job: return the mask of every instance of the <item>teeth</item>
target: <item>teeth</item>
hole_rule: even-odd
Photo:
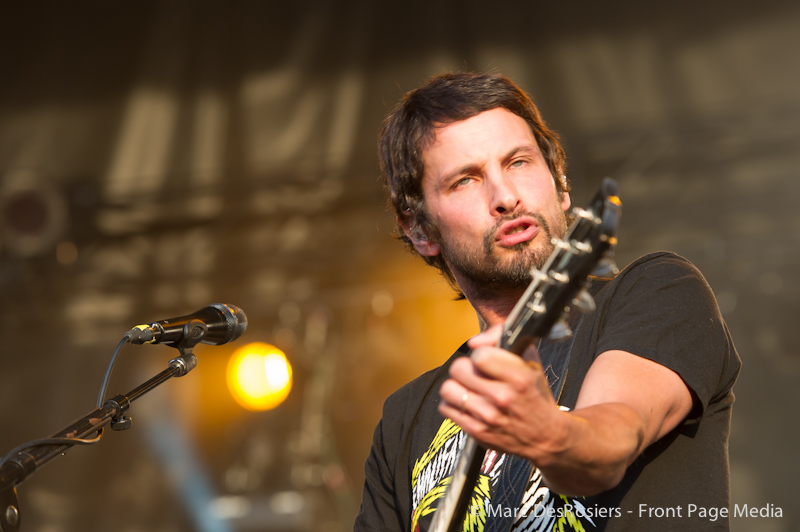
[[[512,234],[522,232],[526,229],[527,229],[527,226],[517,226],[508,232],[508,234]]]

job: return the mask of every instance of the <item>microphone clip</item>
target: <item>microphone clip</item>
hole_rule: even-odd
[[[183,376],[194,368],[198,362],[193,352],[194,346],[201,342],[208,332],[208,328],[205,323],[199,320],[190,320],[184,325],[183,332],[183,336],[181,342],[166,344],[179,350],[181,355],[169,361],[169,366],[179,370],[178,377]]]

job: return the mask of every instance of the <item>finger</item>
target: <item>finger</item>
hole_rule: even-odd
[[[530,362],[534,362],[541,366],[542,364],[540,355],[536,346],[532,343],[523,351],[522,356],[523,360]]]
[[[473,364],[472,375],[468,372],[463,372],[462,367],[456,367],[455,373],[451,370],[451,374],[456,377],[466,386],[479,392],[486,397],[502,412],[507,412],[514,400],[515,394],[525,394],[535,389],[537,394],[547,400],[552,399],[549,384],[540,363],[523,359],[506,351],[496,348],[482,348],[473,352],[470,358]]]
[[[473,435],[477,433],[482,434],[498,431],[502,432],[507,423],[508,419],[506,415],[500,412],[483,397],[475,393],[466,391],[460,392],[465,388],[453,383],[447,387],[443,384],[441,391],[442,400],[439,404],[438,409],[441,414],[460,426],[469,434]],[[463,394],[458,396],[459,392]],[[454,393],[457,397],[453,397]]]
[[[470,413],[492,426],[502,425],[503,417],[509,415],[514,409],[514,404],[519,401],[519,396],[535,386],[537,377],[520,359],[515,360],[515,368],[507,374],[503,374],[501,379],[490,378],[481,373],[469,358],[465,357],[453,363],[450,368],[451,380],[454,384],[443,385],[440,392],[444,400],[454,407],[460,407],[462,395],[467,390],[470,394]]]
[[[486,433],[488,428],[486,424],[479,419],[459,410],[448,403],[444,402],[440,402],[438,408],[441,415],[452,420],[456,424],[462,428],[465,433],[471,436],[475,436]]]
[[[498,394],[498,389],[503,387],[507,388],[507,384],[502,380],[491,377],[481,372],[474,362],[470,357],[462,357],[452,362],[449,372],[452,380],[456,382],[466,390],[477,394],[493,397]],[[460,396],[455,392],[450,398],[457,401]],[[455,405],[459,403],[448,401]],[[457,390],[459,394],[462,390]]]
[[[459,417],[467,415],[477,419],[487,425],[494,427],[499,427],[505,424],[506,415],[498,409],[491,399],[465,387],[453,379],[447,379],[440,388],[441,405],[445,406],[450,413],[459,412]]]
[[[470,390],[454,379],[446,379],[442,384],[439,391],[441,400],[448,404],[450,406],[463,412],[465,410],[469,397]]]
[[[467,343],[470,348],[474,349],[483,346],[496,346],[499,340],[502,330],[502,324],[498,324],[489,328],[477,335],[471,338]]]
[[[534,362],[529,362],[524,360],[518,356],[499,348],[489,347],[482,347],[473,351],[469,358],[478,374],[486,378],[508,382],[518,382],[517,377],[522,377],[529,378],[528,372],[532,369],[535,371],[541,371],[541,365]],[[461,370],[463,365],[459,365],[456,369]]]

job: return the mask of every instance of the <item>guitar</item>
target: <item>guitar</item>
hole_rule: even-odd
[[[588,275],[604,276],[618,271],[611,258],[616,240],[615,236],[621,209],[621,202],[616,195],[617,185],[614,180],[605,177],[599,190],[586,208],[573,208],[572,213],[575,218],[563,239],[554,239],[554,250],[541,270],[534,270],[532,281],[504,323],[501,337],[497,346],[521,356],[528,347],[549,334],[551,340],[567,339],[573,335],[565,318],[571,307],[583,312],[592,312],[595,307],[593,299],[586,289]],[[440,503],[429,528],[429,532],[455,532],[463,527],[466,512],[486,451],[473,437],[467,437],[459,453],[448,489]],[[519,489],[520,497],[523,489]]]

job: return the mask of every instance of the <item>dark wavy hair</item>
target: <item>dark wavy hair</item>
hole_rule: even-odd
[[[422,179],[424,171],[423,150],[434,140],[436,126],[461,121],[495,108],[504,108],[525,120],[533,132],[541,152],[549,167],[560,195],[570,190],[570,184],[563,176],[566,166],[565,156],[557,134],[548,128],[532,100],[510,79],[497,73],[482,74],[462,72],[442,74],[431,78],[422,86],[405,94],[383,122],[379,133],[378,150],[380,167],[389,196],[389,202],[399,218],[410,220],[412,231],[437,242],[441,235],[428,213],[422,188]],[[440,253],[433,257],[423,257],[426,262],[439,270],[453,287],[458,290],[457,283]],[[414,251],[411,241],[399,226],[395,236]]]

